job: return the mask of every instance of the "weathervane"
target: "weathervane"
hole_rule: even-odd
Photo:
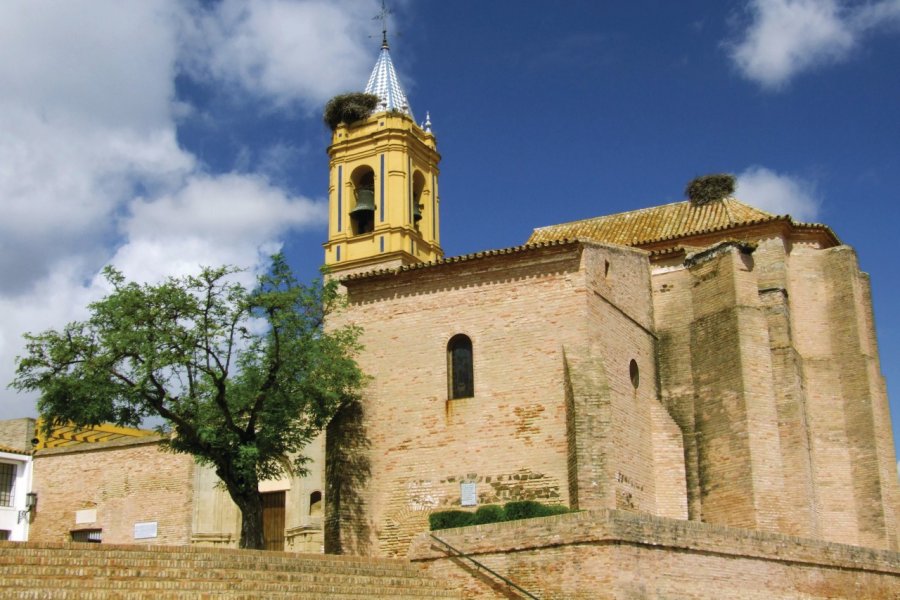
[[[372,19],[375,20],[381,19],[382,23],[382,32],[383,36],[382,47],[384,48],[388,48],[387,35],[387,21],[388,15],[392,14],[392,11],[388,10],[386,6],[385,0],[382,0],[381,4],[382,4],[380,13]]]

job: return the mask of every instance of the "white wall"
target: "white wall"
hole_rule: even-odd
[[[12,507],[0,506],[0,529],[11,531],[9,539],[13,541],[26,541],[28,537],[28,518],[19,522],[18,515],[19,511],[25,510],[26,494],[31,491],[32,479],[32,465],[31,456],[14,453],[0,452],[0,462],[16,464],[16,477]]]

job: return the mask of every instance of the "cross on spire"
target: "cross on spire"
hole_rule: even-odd
[[[380,19],[382,23],[382,33],[383,35],[382,48],[388,48],[387,33],[387,22],[388,16],[393,12],[387,9],[385,0],[382,0],[382,4],[381,9],[378,15],[373,19]]]

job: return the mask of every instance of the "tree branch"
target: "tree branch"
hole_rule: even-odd
[[[274,353],[274,357],[269,365],[266,379],[262,385],[250,412],[246,431],[248,435],[254,431],[258,413],[264,403],[268,393],[274,385],[277,378],[277,374],[281,367],[281,350],[280,329],[275,323],[275,310],[270,307],[267,311],[269,320],[272,325],[271,330],[273,339]]]

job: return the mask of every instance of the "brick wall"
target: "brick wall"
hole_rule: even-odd
[[[544,600],[563,599],[661,598],[759,600],[774,598],[843,598],[886,600],[900,597],[900,554],[891,551],[867,549],[776,534],[749,531],[694,522],[667,519],[612,510],[601,510],[435,532],[439,537]],[[467,598],[507,598],[503,584],[493,585],[489,577],[456,559],[451,560],[428,535],[420,535],[411,545],[409,558],[433,576],[463,588]]]
[[[345,443],[349,436],[334,425],[328,432],[331,455],[342,454],[328,476],[331,534],[326,534],[326,550],[403,556],[412,536],[427,528],[427,516],[431,511],[461,508],[461,483],[475,483],[479,505],[526,499],[590,508],[608,507],[655,512],[657,508],[656,471],[661,468],[674,467],[665,494],[672,495],[683,469],[671,460],[682,452],[669,417],[652,413],[658,407],[649,263],[643,251],[602,245],[569,243],[346,282],[350,307],[337,323],[351,321],[363,327],[361,366],[372,378],[355,424],[345,423],[361,443]],[[447,340],[461,332],[473,342],[475,394],[473,398],[447,399]],[[667,497],[667,514],[679,511],[677,499]],[[358,480],[347,486],[334,479],[352,476]],[[348,446],[356,446],[360,457],[346,456]],[[654,422],[661,435],[653,436]]]
[[[334,323],[354,322],[363,328],[361,367],[372,377],[361,406],[329,429],[331,453],[337,453],[328,478],[332,551],[402,556],[410,538],[425,528],[429,512],[461,507],[461,483],[476,485],[478,505],[530,498],[585,509],[614,508],[881,548],[897,548],[897,513],[900,501],[887,401],[881,376],[867,278],[859,271],[853,251],[845,246],[825,249],[781,231],[759,232],[752,242],[725,241],[687,254],[687,259],[650,261],[644,251],[587,242],[573,242],[490,253],[447,263],[346,279],[349,308]],[[472,398],[448,399],[447,341],[458,333],[472,338],[476,390]],[[344,426],[357,437],[349,443]]]
[[[881,377],[867,279],[859,270],[853,251],[845,246],[827,249],[773,235],[754,240],[754,248],[728,242],[688,259],[684,264],[660,261],[653,270],[654,315],[659,344],[660,393],[662,402],[683,433],[689,518],[693,519],[875,547],[897,549],[897,480],[887,401]]]
[[[19,418],[21,419],[4,420],[0,420],[0,446],[5,446],[14,449],[29,452],[33,449],[31,441],[35,436],[35,420],[30,418]]]
[[[530,260],[511,261],[508,255],[404,273],[381,280],[377,278],[348,283],[349,308],[342,317],[362,325],[365,350],[359,358],[360,367],[372,378],[361,409],[364,444],[359,447],[360,457],[345,457],[355,467],[335,469],[328,475],[328,507],[333,513],[353,504],[356,508],[342,520],[341,540],[326,535],[326,551],[340,550],[366,554],[403,555],[412,536],[427,528],[427,515],[434,510],[460,508],[462,482],[475,483],[479,505],[529,498],[551,503],[569,503],[563,348],[582,343],[586,308],[583,279],[578,274],[581,249],[569,245],[538,253]],[[473,343],[474,397],[448,400],[447,343],[456,333],[468,335]],[[365,472],[372,475],[338,494],[334,477],[361,477]],[[333,427],[328,430],[329,442],[341,446],[344,435]]]
[[[137,541],[146,544],[189,544],[191,537],[191,515],[194,460],[191,456],[161,452],[156,441],[139,439],[42,450],[35,454],[33,489],[38,495],[38,504],[30,530],[29,539],[33,541],[61,542],[70,540],[71,531],[78,529],[102,529],[103,542],[117,544],[135,543],[134,528],[135,523],[157,522],[157,537]],[[75,523],[78,510],[80,517],[81,523]]]

